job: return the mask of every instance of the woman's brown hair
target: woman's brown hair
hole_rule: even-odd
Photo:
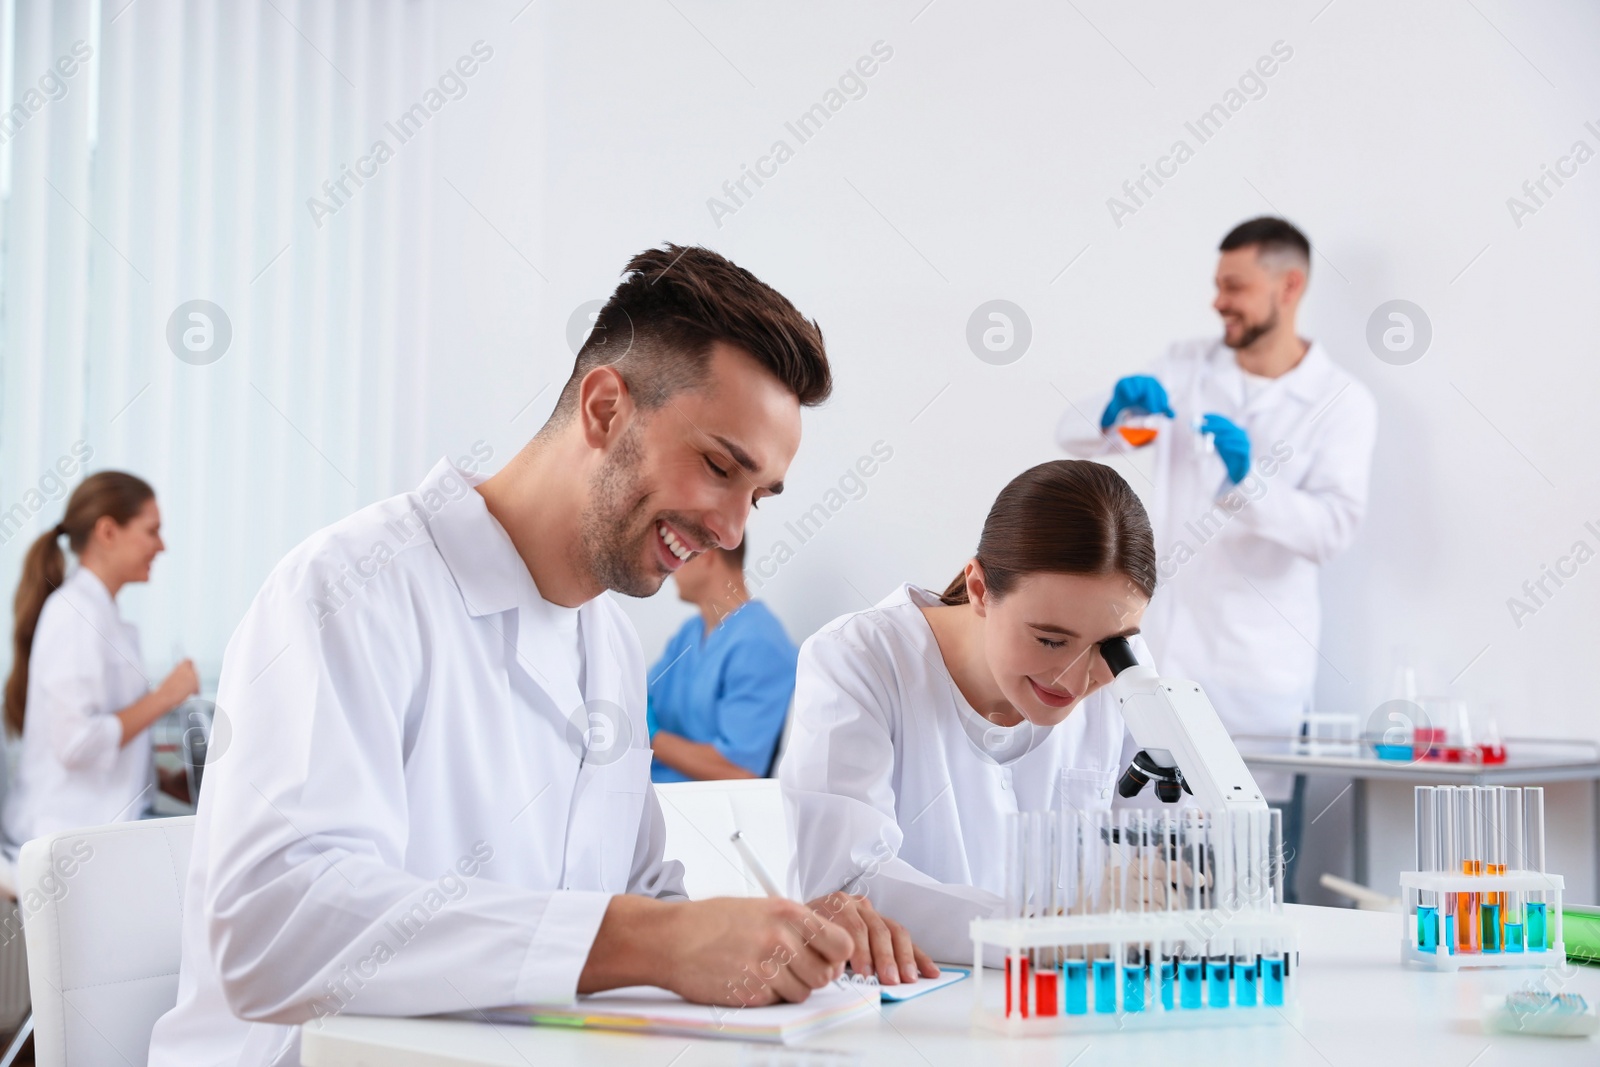
[[[153,489],[139,477],[118,471],[102,471],[85,478],[70,495],[62,522],[35,540],[25,555],[22,574],[14,600],[13,664],[4,692],[4,711],[6,726],[14,735],[23,732],[30,657],[35,631],[45,600],[65,579],[65,557],[58,540],[64,533],[74,554],[82,554],[100,517],[109,517],[120,526],[126,526],[155,495]]]
[[[1147,598],[1153,596],[1158,578],[1152,527],[1144,507],[1125,480],[1108,466],[1088,460],[1059,460],[1040,464],[1018,475],[999,493],[985,521],[976,555],[990,591],[1001,599],[1026,575],[1042,572],[1081,575],[1125,575]],[[942,594],[941,601],[949,606],[968,603],[965,572],[961,572]]]

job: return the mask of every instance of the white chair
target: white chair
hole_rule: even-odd
[[[668,783],[655,786],[666,821],[665,858],[678,860],[685,865],[685,888],[692,900],[718,896],[761,896],[764,890],[747,871],[730,839],[734,831],[740,831],[779,886],[787,884],[792,848],[778,781],[774,779],[742,779],[724,781]]]
[[[182,900],[193,834],[193,816],[122,823],[62,832],[28,842],[21,851],[18,868],[33,1005],[35,1060],[38,1067],[141,1067],[147,1063],[150,1037],[155,1021],[175,1004],[180,956]]]
[[[781,764],[789,745],[795,722],[794,707],[794,701],[792,696],[785,713],[785,717],[778,744],[775,750],[774,756],[766,776],[774,779],[778,777]]]

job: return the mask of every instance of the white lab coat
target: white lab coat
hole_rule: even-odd
[[[116,714],[146,695],[150,687],[144,671],[136,627],[123,620],[108,589],[91,570],[79,566],[43,603],[30,655],[25,720],[16,776],[4,804],[5,855],[12,860],[26,841],[57,831],[140,818],[151,802],[155,781],[150,734],[146,730],[122,746],[122,728]]]
[[[569,1002],[612,893],[682,896],[681,865],[661,861],[664,825],[649,779],[643,658],[632,624],[606,595],[581,606],[582,690],[555,620],[561,611],[541,598],[517,552],[465,474],[441,460],[417,490],[368,507],[297,546],[271,573],[227,647],[218,696],[232,739],[207,769],[185,899],[183,954],[177,1004],[154,1028],[150,1063],[156,1067],[225,1063],[250,1067],[298,1063],[298,1024],[345,1010],[362,1014],[419,1015],[516,1003]],[[589,709],[619,708],[625,717],[590,735],[625,738],[627,749],[581,760],[583,735],[568,724],[587,700]]]
[[[1321,626],[1318,570],[1351,543],[1365,511],[1378,412],[1369,389],[1340,368],[1315,341],[1299,364],[1245,402],[1245,380],[1233,352],[1216,339],[1177,342],[1147,373],[1162,381],[1177,418],[1161,422],[1154,449],[1154,487],[1146,496],[1156,536],[1159,587],[1142,627],[1166,675],[1199,681],[1232,734],[1291,735],[1313,697]],[[1089,458],[1128,448],[1118,435],[1101,433],[1098,420],[1111,395],[1110,388],[1068,410],[1058,427],[1058,441],[1068,452]],[[1237,488],[1229,485],[1219,456],[1205,450],[1191,423],[1214,411],[1241,425],[1250,438],[1252,471]],[[1264,774],[1258,781],[1269,798],[1286,798],[1291,778]]]
[[[1110,808],[1124,757],[1125,726],[1109,686],[1091,694],[1057,726],[997,728],[971,708],[953,682],[920,605],[937,603],[937,594],[906,584],[873,608],[838,618],[807,640],[800,650],[790,738],[779,775],[796,850],[791,882],[803,900],[843,889],[866,894],[879,911],[903,924],[917,944],[938,961],[971,961],[970,919],[992,915],[1003,905],[1004,832],[1008,813],[1069,808],[1086,811]],[[1132,643],[1142,663],[1152,660],[1138,638]]]

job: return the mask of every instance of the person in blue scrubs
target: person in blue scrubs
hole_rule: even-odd
[[[743,577],[744,546],[707,551],[686,563],[673,575],[680,598],[700,609],[679,629],[648,676],[650,728],[655,757],[651,776],[657,782],[764,777],[770,773],[794,689],[798,651],[779,621],[762,602],[751,599]]]

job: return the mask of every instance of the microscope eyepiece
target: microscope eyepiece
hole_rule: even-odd
[[[1128,668],[1138,664],[1127,638],[1118,636],[1101,641],[1099,646],[1101,654],[1114,676],[1118,675]]]

